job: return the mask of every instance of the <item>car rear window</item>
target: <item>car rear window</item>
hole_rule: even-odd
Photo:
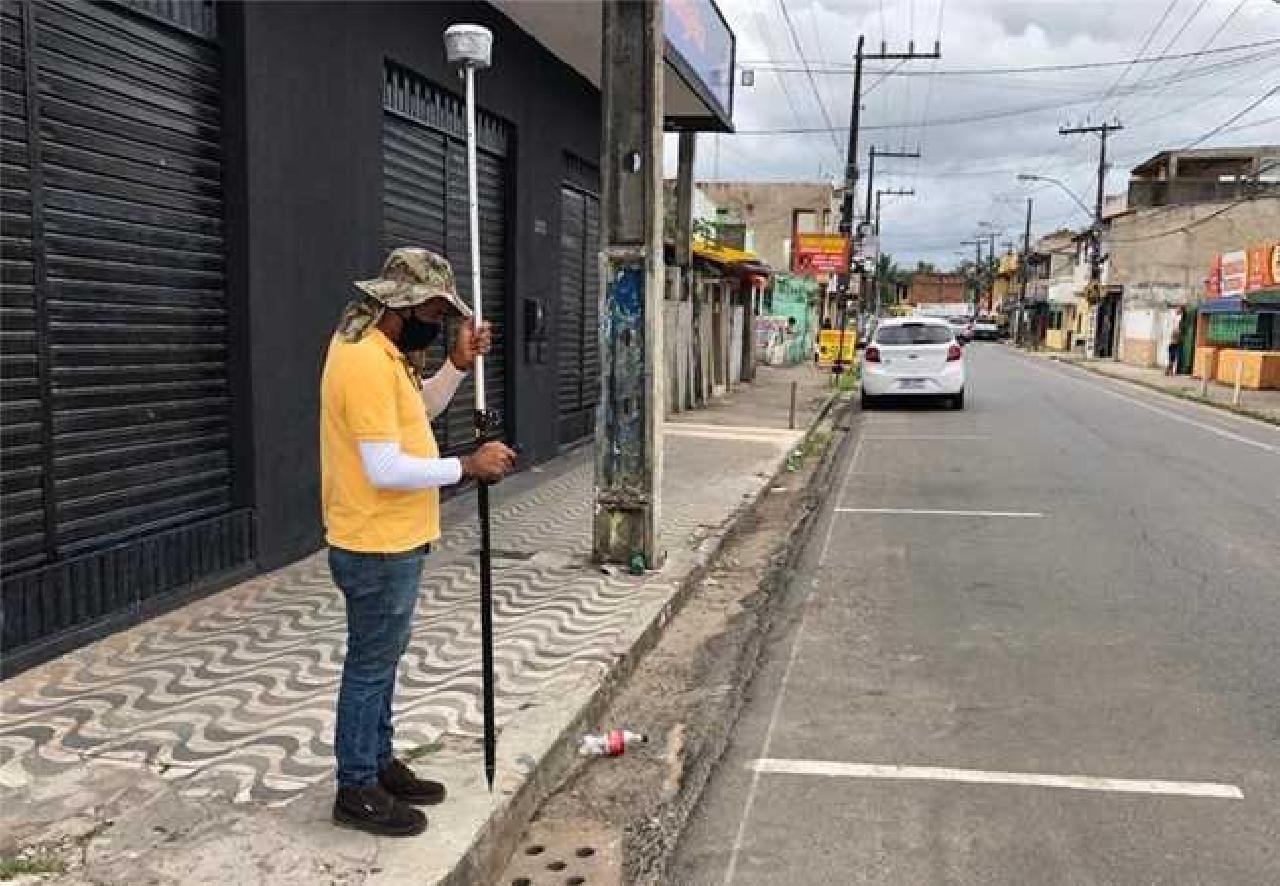
[[[948,344],[954,338],[951,330],[942,326],[931,324],[904,324],[892,326],[882,327],[877,331],[876,340],[879,344],[894,345]]]

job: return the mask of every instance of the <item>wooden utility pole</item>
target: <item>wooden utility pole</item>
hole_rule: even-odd
[[[601,403],[597,414],[593,554],[601,562],[626,563],[633,568],[655,568],[663,562],[659,529],[662,464],[663,373],[662,324],[664,273],[662,246],[662,193],[663,51],[662,4],[643,0],[622,0],[602,4],[602,94],[603,116],[601,228]]]

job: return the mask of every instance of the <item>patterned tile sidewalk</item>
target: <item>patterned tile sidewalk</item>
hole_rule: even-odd
[[[343,606],[321,553],[16,676],[0,688],[0,798],[26,797],[41,781],[93,763],[143,767],[173,783],[182,795],[284,806],[332,777],[333,704],[344,651]],[[800,433],[780,430],[725,434],[708,425],[688,424],[667,439],[663,532],[670,559],[666,569],[642,578],[606,574],[587,564],[592,473],[587,452],[568,457],[531,489],[498,497],[493,542],[505,555],[495,562],[495,647],[498,725],[585,672],[603,674],[626,649],[627,627],[639,612],[656,611],[670,596],[703,538],[719,529],[771,476]],[[447,738],[466,741],[480,734],[476,536],[471,497],[459,497],[446,507],[447,533],[425,572],[413,639],[401,672],[397,698],[397,744],[407,748]]]

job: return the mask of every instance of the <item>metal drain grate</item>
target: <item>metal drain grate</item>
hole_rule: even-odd
[[[620,837],[616,830],[590,822],[555,821],[551,822],[536,822],[530,825],[504,873],[497,882],[503,886],[621,886]]]

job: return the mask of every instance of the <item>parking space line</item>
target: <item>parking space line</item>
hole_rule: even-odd
[[[762,758],[767,758],[772,744],[773,736],[780,718],[783,702],[802,643],[808,609],[802,608],[788,658],[771,712],[760,753]],[[757,771],[752,774],[723,880],[724,886],[731,886],[735,876],[738,862],[745,840],[745,834],[758,789],[761,773]],[[834,503],[838,504],[845,492],[850,477],[854,472],[861,455],[864,437],[860,430],[854,450],[837,490]],[[819,568],[824,564],[829,552],[837,508],[833,508],[823,545],[819,553],[818,564]]]
[[[837,507],[835,513],[860,514],[896,515],[950,516],[973,517],[1014,517],[1037,518],[1045,515],[1040,512],[990,511],[978,510],[951,510],[929,509],[891,508],[861,508]]]
[[[927,766],[843,763],[835,761],[760,758],[747,766],[756,774],[785,774],[881,780],[901,780],[1057,788],[1087,791],[1178,796],[1215,799],[1245,799],[1240,787],[1222,783],[1059,775],[963,769]]]

